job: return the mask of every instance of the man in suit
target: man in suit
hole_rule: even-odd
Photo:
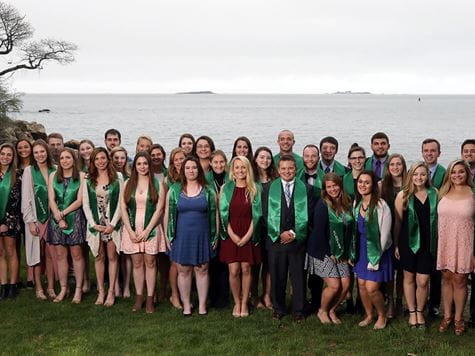
[[[366,160],[365,165],[365,170],[373,171],[379,181],[383,178],[385,171],[386,167],[387,159],[389,155],[388,152],[390,147],[389,138],[385,133],[381,132],[376,132],[371,138],[371,148],[374,154]]]
[[[348,169],[344,165],[334,159],[338,151],[338,141],[333,136],[328,136],[321,139],[320,144],[321,159],[319,162],[317,167],[318,171],[318,176],[320,181],[326,173],[333,172],[342,177],[347,173]]]
[[[273,318],[280,320],[286,313],[287,309],[285,301],[287,282],[289,271],[292,288],[292,314],[295,321],[300,322],[304,320],[305,304],[306,295],[304,266],[306,250],[306,241],[311,220],[314,202],[314,195],[312,189],[296,177],[297,167],[294,156],[284,154],[279,161],[278,170],[280,177],[274,181],[263,195],[263,217],[267,223],[268,235],[265,243],[268,254],[269,269],[271,277],[271,297],[274,311]]]

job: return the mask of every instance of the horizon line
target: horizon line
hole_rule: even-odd
[[[347,96],[366,96],[401,95],[414,96],[473,96],[475,93],[378,93],[359,91],[345,93],[345,91],[318,93],[304,93],[282,92],[266,92],[244,93],[222,92],[198,93],[202,91],[176,92],[99,92],[26,92],[18,91],[17,94],[24,95],[198,95],[202,96],[217,95],[324,95]]]

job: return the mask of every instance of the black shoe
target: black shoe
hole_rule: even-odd
[[[22,282],[20,281],[16,283],[16,289],[20,289],[25,287],[24,286]]]
[[[279,312],[275,311],[274,311],[272,315],[272,317],[274,320],[278,320],[280,321],[284,316],[285,315]]]
[[[27,281],[26,288],[29,289],[33,289],[34,287],[34,282],[32,281]]]
[[[436,318],[440,316],[440,311],[438,307],[434,306],[429,306],[429,316],[433,318]]]
[[[6,297],[10,299],[12,299],[16,298],[17,294],[17,285],[15,284],[10,284],[9,286],[8,293]]]
[[[7,295],[8,291],[8,284],[3,284],[1,285],[0,286],[0,300],[5,299]]]

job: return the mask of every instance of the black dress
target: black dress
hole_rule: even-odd
[[[399,242],[400,263],[403,270],[413,273],[428,274],[432,273],[434,262],[434,258],[430,251],[430,204],[428,196],[423,204],[415,195],[414,198],[414,209],[419,222],[420,240],[420,248],[415,255],[409,246],[408,228],[409,222],[408,208],[404,212]]]
[[[7,225],[8,231],[4,232],[0,232],[0,237],[9,237],[18,238],[21,236],[22,228],[21,201],[21,186],[22,170],[16,170],[16,179],[15,184],[11,187],[4,218],[0,221],[0,225]],[[0,180],[4,178],[0,177]]]

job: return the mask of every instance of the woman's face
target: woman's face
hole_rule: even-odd
[[[193,181],[197,180],[198,174],[198,168],[196,162],[192,161],[188,161],[185,163],[184,170],[185,170],[184,173],[187,181]]]
[[[16,146],[18,156],[21,158],[28,158],[32,153],[31,147],[29,143],[25,140],[21,140],[23,141],[19,141]]]
[[[191,139],[187,137],[183,137],[181,141],[180,146],[184,151],[185,149],[186,154],[190,154],[192,152],[193,148],[193,143],[192,139]]]
[[[93,150],[94,149],[92,145],[91,145],[87,142],[83,142],[79,147],[79,153],[82,158],[87,161],[89,160]]]
[[[201,159],[209,159],[209,158],[211,154],[211,149],[210,145],[207,140],[203,139],[196,141],[196,152],[197,156]]]
[[[101,171],[106,170],[109,162],[108,159],[107,155],[103,152],[98,152],[100,153],[96,154],[94,161],[94,164],[97,170]]]
[[[272,158],[268,151],[262,150],[257,154],[256,161],[257,167],[263,170],[267,169],[271,164],[272,162]]]
[[[179,173],[181,169],[183,161],[185,160],[185,154],[184,156],[183,152],[177,152],[174,156],[173,160],[173,164],[177,173]]]
[[[365,174],[361,174],[358,179],[357,184],[357,189],[359,193],[363,196],[366,195],[371,194],[372,188],[372,180],[370,175]]]
[[[237,159],[238,160],[234,160],[234,161],[232,169],[234,175],[237,181],[238,180],[245,180],[247,176],[247,169],[245,165],[241,160]]]
[[[48,154],[47,156],[47,151],[43,146],[39,145],[35,145],[33,148],[33,156],[35,160],[38,164],[44,164],[47,160]]]
[[[247,143],[243,140],[238,140],[236,144],[235,151],[235,155],[238,156],[242,156],[247,157],[247,156],[249,152],[249,147]]]
[[[149,164],[146,158],[144,157],[139,157],[136,161],[135,167],[138,174],[138,175],[143,176],[144,176],[148,175],[149,171]]]
[[[423,166],[419,166],[414,172],[412,179],[413,184],[417,187],[424,187],[428,179],[428,174],[427,169]]]
[[[226,165],[226,161],[222,155],[216,154],[211,161],[211,167],[213,171],[217,174],[222,174],[220,173],[224,172]]]
[[[146,151],[147,153],[152,145],[152,142],[151,142],[147,139],[143,138],[139,140],[136,147],[136,153],[142,152]]]
[[[339,198],[341,193],[341,189],[338,184],[332,181],[326,181],[325,184],[325,189],[328,194],[332,200],[335,200]]]
[[[465,185],[467,178],[467,174],[465,169],[463,165],[461,164],[458,164],[454,165],[450,173],[450,177],[452,184],[457,185]]]
[[[112,158],[114,167],[121,172],[124,168],[127,162],[127,158],[125,152],[121,151],[119,151],[115,153],[114,154]]]
[[[164,156],[162,150],[158,148],[156,148],[151,151],[151,156],[152,164],[156,166],[160,166],[163,164]]]
[[[403,164],[402,160],[398,157],[395,157],[389,162],[388,167],[390,174],[394,177],[401,177],[403,174]]]
[[[365,156],[362,151],[355,151],[351,153],[349,158],[351,165],[352,168],[357,171],[361,171],[363,169],[365,162],[366,157]]]
[[[0,164],[5,167],[5,166],[9,166],[12,162],[13,160],[14,154],[13,150],[9,147],[4,147],[0,152]]]
[[[73,168],[74,163],[74,159],[72,155],[69,151],[64,151],[60,154],[59,163],[63,170],[68,170]]]

